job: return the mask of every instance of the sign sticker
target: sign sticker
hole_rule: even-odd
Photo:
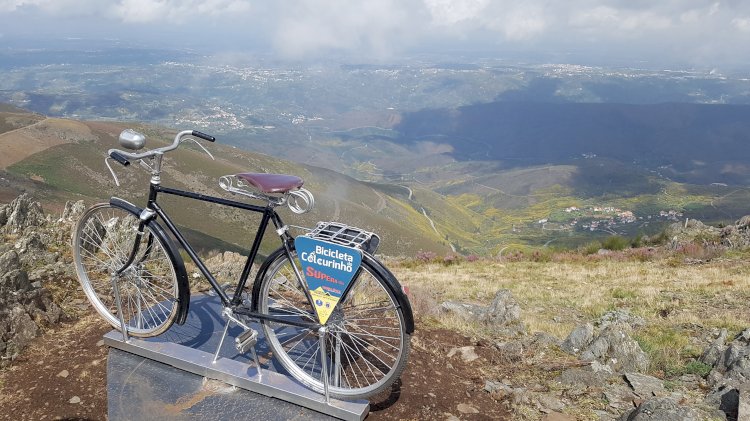
[[[325,324],[334,310],[342,295],[360,266],[362,258],[360,250],[323,241],[304,236],[297,236],[295,240],[295,246],[320,323]]]

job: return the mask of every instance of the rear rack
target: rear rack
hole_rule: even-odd
[[[377,234],[363,230],[359,228],[336,222],[318,222],[317,227],[305,236],[317,239],[348,247],[357,248],[365,251],[370,254],[374,254],[378,247],[380,239]]]

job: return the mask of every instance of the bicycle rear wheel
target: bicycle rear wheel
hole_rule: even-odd
[[[331,396],[347,399],[364,398],[380,393],[398,379],[405,367],[409,351],[410,335],[406,332],[404,316],[382,273],[378,271],[368,255],[364,255],[361,272],[346,297],[339,303],[327,322],[329,330],[326,356],[321,356],[318,332],[270,321],[263,321],[264,333],[274,356],[291,375],[315,391],[323,393],[322,358],[326,358],[329,375],[329,392]],[[301,269],[295,253],[292,263],[283,248],[274,252],[260,270],[254,286],[253,299],[259,312],[301,321],[317,322],[317,317],[309,302],[292,266],[296,264],[301,274]]]
[[[179,289],[175,267],[175,256],[170,251],[167,238],[159,226],[153,221],[145,224],[142,236],[138,237],[138,228],[141,222],[137,215],[103,202],[92,207],[84,213],[74,229],[73,238],[73,252],[76,271],[84,292],[98,313],[116,329],[121,330],[121,326],[114,294],[113,279],[117,283],[121,300],[121,307],[128,334],[137,337],[149,337],[161,334],[173,324],[179,309]],[[118,275],[116,273],[127,261],[137,241],[138,251],[130,266]]]

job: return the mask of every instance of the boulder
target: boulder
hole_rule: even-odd
[[[619,412],[633,408],[633,402],[637,400],[638,398],[631,388],[621,384],[609,385],[603,392],[603,395],[607,402],[609,407]]]
[[[510,290],[502,289],[497,292],[492,302],[484,313],[482,318],[485,323],[489,325],[507,325],[516,323],[520,320],[521,310],[519,305],[514,298]]]
[[[80,217],[86,208],[83,199],[75,202],[67,201],[64,208],[59,222],[76,222]]]
[[[638,373],[626,373],[624,376],[626,380],[633,390],[635,394],[644,399],[645,399],[657,396],[665,396],[667,392],[663,384],[662,380],[654,377]]]
[[[555,349],[560,349],[562,342],[558,338],[552,335],[545,332],[536,332],[528,336],[523,339],[523,349],[540,350],[544,350],[552,348]]]
[[[519,341],[510,341],[506,342],[499,342],[495,343],[495,347],[499,352],[502,359],[508,362],[518,362],[523,359],[524,351],[524,345]]]
[[[710,361],[713,355],[717,352],[712,349],[715,343],[717,350],[721,351],[713,366],[712,370],[708,377],[709,384],[713,386],[727,385],[735,388],[742,384],[750,381],[750,329],[746,329],[735,337],[731,343],[722,351],[719,343],[720,338],[703,354],[709,354],[706,358]]]
[[[35,227],[42,226],[46,221],[40,204],[32,200],[28,194],[23,194],[15,199],[9,204],[0,206],[0,231],[7,233],[17,233],[22,231],[28,227]]]
[[[20,269],[20,262],[19,258],[18,253],[13,250],[9,250],[3,253],[0,253],[0,274],[8,272],[16,269]]]
[[[0,366],[8,366],[29,343],[35,337],[41,333],[40,326],[57,323],[63,315],[62,309],[53,302],[51,294],[43,286],[42,280],[60,279],[71,275],[72,265],[62,257],[60,252],[48,252],[48,247],[55,238],[62,236],[56,247],[68,247],[70,232],[69,227],[50,222],[42,213],[40,204],[32,201],[28,195],[21,195],[9,204],[0,206],[0,237],[11,238],[13,243],[0,243]],[[33,277],[27,273],[33,267]]]
[[[616,310],[609,311],[601,316],[597,322],[598,328],[603,328],[612,324],[626,324],[633,328],[644,326],[646,322],[643,318],[631,314],[625,310],[618,309]]]
[[[727,347],[726,345],[727,331],[725,328],[722,328],[718,336],[712,343],[703,353],[700,359],[700,361],[710,366],[714,367]]]
[[[711,407],[716,408],[724,414],[729,420],[737,420],[738,411],[740,402],[740,397],[739,390],[735,388],[724,386],[720,386],[712,392],[707,395],[705,399],[706,404]]]
[[[593,341],[594,333],[594,326],[590,323],[589,323],[575,327],[561,345],[562,350],[571,354],[575,355],[579,353]]]
[[[473,320],[477,321],[481,319],[487,308],[478,305],[453,301],[446,301],[441,304],[441,310],[445,312],[451,313],[465,320]]]
[[[683,403],[674,398],[668,397],[648,399],[640,404],[637,408],[627,411],[620,416],[619,421],[700,421],[716,419],[719,414],[710,412],[699,408],[694,408]]]
[[[525,328],[523,324],[520,320],[521,309],[509,290],[503,289],[498,291],[489,306],[486,307],[475,304],[465,303],[454,301],[446,301],[441,304],[442,311],[452,313],[465,320],[483,324],[491,329],[497,334],[503,336],[514,336],[524,332]]]
[[[743,249],[750,247],[750,215],[746,215],[736,221],[734,225],[729,225],[723,228],[720,233],[722,245],[732,248]]]
[[[38,331],[38,327],[22,306],[15,306],[10,313],[10,335],[11,339],[6,344],[5,360],[10,359],[11,361],[16,358],[21,351],[26,347],[31,340],[37,336]]]
[[[14,245],[14,247],[19,254],[31,253],[35,253],[41,251],[45,251],[47,247],[43,243],[41,237],[39,233],[35,231],[32,231],[27,234],[20,237]]]
[[[581,352],[580,357],[582,361],[597,361],[612,368],[615,372],[645,372],[648,368],[650,361],[647,354],[641,349],[639,344],[631,338],[630,334],[631,330],[630,326],[621,323],[617,323],[606,326],[592,342]]]
[[[570,368],[562,372],[556,379],[560,383],[569,386],[592,388],[604,387],[608,385],[615,377],[611,371],[598,370],[590,366],[589,367],[577,368]]]
[[[246,257],[234,252],[227,251],[216,255],[206,260],[205,263],[219,283],[235,285],[243,270],[246,262]]]
[[[461,359],[466,363],[472,362],[480,358],[476,353],[473,346],[466,346],[460,347],[452,348],[447,355],[448,358],[452,358],[456,355],[460,355]]]

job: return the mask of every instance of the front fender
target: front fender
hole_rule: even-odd
[[[166,232],[156,220],[155,214],[145,220],[147,225],[167,249],[167,253],[174,268],[178,284],[178,311],[175,323],[182,325],[186,320],[189,309],[190,299],[190,288],[184,262],[176,246]],[[143,209],[123,199],[112,197],[109,202],[111,206],[124,210],[140,218]]]

